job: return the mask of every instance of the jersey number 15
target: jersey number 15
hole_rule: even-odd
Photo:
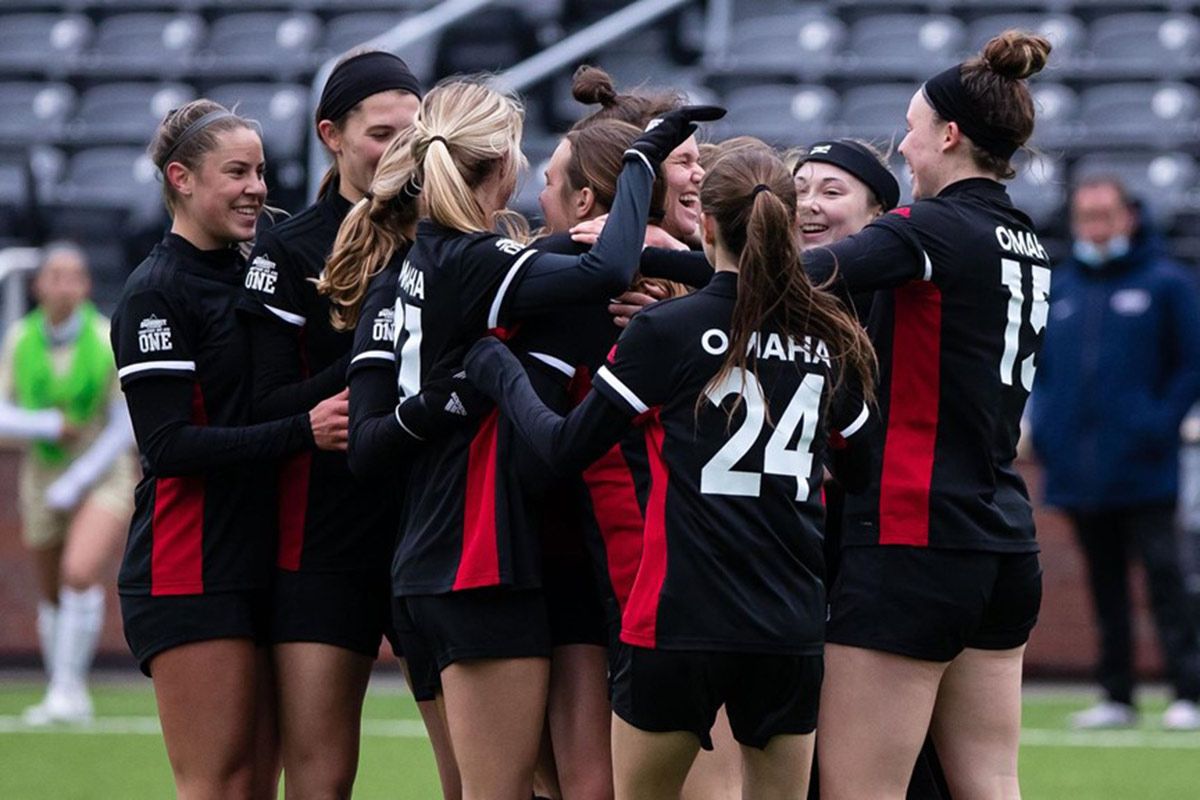
[[[1036,337],[1044,329],[1047,319],[1051,274],[1047,267],[1025,265],[1031,270],[1031,296],[1027,305],[1023,287],[1023,265],[1018,260],[1003,258],[1001,262],[1001,280],[1011,296],[1007,306],[1007,321],[1004,337],[1004,349],[999,368],[1000,379],[1004,385],[1015,386],[1019,367],[1021,383],[1027,392],[1032,389],[1036,369],[1032,352],[1018,363],[1022,327],[1028,323]]]

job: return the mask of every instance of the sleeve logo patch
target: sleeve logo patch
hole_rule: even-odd
[[[275,291],[277,279],[277,268],[275,262],[261,255],[253,260],[247,273],[245,281],[245,289],[273,295]]]
[[[506,238],[500,238],[495,243],[495,247],[508,255],[516,255],[526,248],[523,245],[513,240]]]
[[[148,353],[168,351],[173,348],[172,337],[172,332],[167,320],[161,319],[152,314],[152,315],[141,320],[138,330],[138,344],[140,352],[144,354]]]
[[[373,322],[372,333],[372,341],[391,344],[395,339],[395,312],[393,308],[386,308],[381,310],[376,316]]]

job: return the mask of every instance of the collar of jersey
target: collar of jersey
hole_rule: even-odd
[[[322,210],[327,214],[330,220],[339,226],[348,214],[354,204],[349,200],[343,196],[335,189],[331,189],[321,201]]]
[[[710,293],[730,297],[736,297],[737,291],[738,274],[736,272],[724,271],[716,271],[706,288]]]
[[[227,282],[238,282],[242,260],[239,250],[233,246],[214,250],[203,250],[196,247],[186,239],[176,234],[168,232],[164,238],[163,243],[168,249],[177,254],[184,265],[191,269]]]
[[[980,193],[1006,195],[1006,191],[1003,184],[989,178],[973,177],[957,181],[946,186],[938,193],[937,197],[945,197],[973,193]]]

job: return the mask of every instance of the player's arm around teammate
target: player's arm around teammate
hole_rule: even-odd
[[[279,705],[280,742],[288,798],[349,797],[357,769],[362,701],[383,633],[390,627],[390,597],[387,574],[394,528],[394,510],[368,485],[354,479],[347,463],[348,407],[345,378],[354,334],[330,320],[330,303],[316,287],[343,220],[368,189],[379,160],[390,142],[409,128],[419,102],[420,86],[403,60],[389,53],[369,50],[343,59],[329,76],[315,114],[317,133],[334,159],[315,204],[259,235],[245,278],[245,289],[263,313],[251,317],[255,418],[262,420],[282,418],[318,403],[331,413],[317,432],[317,449],[293,456],[282,464],[279,476],[279,537],[272,593],[270,631]]]
[[[172,219],[171,230],[129,278],[113,318],[112,343],[145,474],[135,493],[135,513],[119,579],[125,635],[144,672],[153,678],[162,729],[180,798],[274,797],[277,776],[272,688],[264,639],[273,489],[261,483],[265,465],[313,445],[310,414],[301,413],[275,422],[250,425],[251,386],[248,335],[238,313],[247,304],[240,283],[245,266],[237,246],[252,238],[266,196],[262,143],[254,124],[203,98],[167,114],[150,145],[150,156],[163,175],[164,197]]]
[[[838,274],[852,292],[877,288],[869,327],[880,354],[883,433],[874,443],[879,460],[869,492],[848,502],[841,572],[833,588],[821,720],[821,796],[829,798],[902,798],[927,729],[931,732],[954,798],[1016,797],[1023,647],[1037,616],[1041,587],[1031,506],[1013,462],[1020,418],[1032,382],[1046,316],[1049,264],[1026,215],[1014,208],[999,181],[1013,176],[1009,160],[1032,133],[1035,112],[1024,79],[1043,68],[1050,48],[1044,39],[1011,31],[991,39],[980,56],[933,77],[914,95],[907,114],[908,132],[899,149],[912,170],[915,204],[893,211],[850,238],[806,254],[810,275]],[[900,615],[902,608],[923,609],[919,615]]]
[[[820,687],[824,602],[821,574],[819,490],[826,432],[834,431],[858,446],[871,415],[857,386],[872,387],[874,357],[865,334],[835,297],[813,289],[800,267],[794,238],[795,190],[787,169],[768,149],[757,147],[717,161],[701,190],[705,248],[718,270],[709,286],[693,295],[657,304],[633,319],[583,403],[565,419],[539,403],[516,359],[494,339],[479,343],[467,357],[468,375],[499,402],[540,456],[559,469],[571,469],[605,451],[636,416],[646,432],[652,467],[643,556],[622,624],[622,652],[615,680],[613,746],[616,792],[618,800],[678,796],[698,749],[712,747],[708,736],[719,707],[725,706],[742,753],[744,798],[796,798],[805,796]]]

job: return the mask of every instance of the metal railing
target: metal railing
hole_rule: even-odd
[[[628,6],[577,32],[496,76],[492,83],[498,90],[518,92],[524,90],[568,67],[629,33],[689,4],[695,0],[638,0]]]
[[[399,23],[395,27],[356,47],[373,48],[391,52],[404,57],[405,50],[439,33],[447,27],[496,1],[494,0],[447,0]],[[314,128],[310,129],[307,179],[309,200],[314,199],[322,176],[328,164],[328,157]],[[312,83],[310,107],[315,110],[319,102],[322,89],[342,54],[325,62],[317,72]]]
[[[41,262],[42,252],[40,248],[32,247],[9,247],[0,250],[0,290],[2,297],[0,304],[0,338],[6,332],[11,324],[19,319],[25,311],[26,297],[24,275],[36,270]]]

